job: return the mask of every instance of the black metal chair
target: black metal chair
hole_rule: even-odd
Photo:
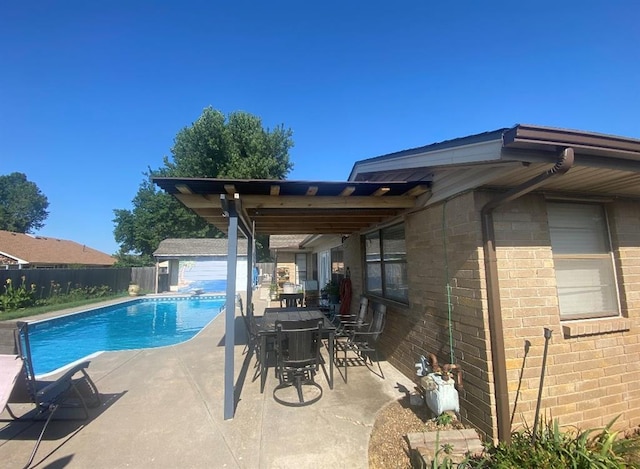
[[[79,418],[85,420],[89,418],[89,408],[99,406],[101,402],[100,395],[95,384],[91,379],[86,370],[91,362],[84,361],[73,366],[60,376],[50,381],[41,380],[36,378],[31,357],[28,323],[19,321],[14,332],[15,344],[18,357],[22,360],[24,380],[17,383],[8,401],[6,408],[11,417],[17,420],[24,420],[25,416],[16,417],[9,405],[17,403],[30,403],[35,405],[36,409],[35,415],[30,418],[34,420],[44,419],[45,423],[36,442],[25,468],[29,466],[32,462],[49,423],[60,408],[75,408],[83,411]],[[66,417],[66,419],[77,419],[78,417]]]
[[[361,329],[365,323],[368,311],[368,298],[363,295],[360,297],[359,310],[356,315],[336,315],[333,322],[336,327],[336,337],[346,336],[352,330],[357,328]]]
[[[245,325],[247,336],[247,343],[245,349],[242,354],[248,353],[254,350],[258,351],[260,342],[257,333],[257,327],[253,315],[253,311],[249,309],[245,314],[242,297],[239,295],[237,295],[237,301],[243,321]]]
[[[363,323],[348,330],[345,336],[336,340],[336,357],[338,351],[343,352],[343,358],[336,360],[342,362],[345,371],[344,378],[347,383],[347,369],[350,364],[364,364],[371,370],[370,364],[373,365],[372,355],[374,356],[380,373],[379,376],[384,379],[384,375],[380,363],[378,351],[378,341],[384,329],[386,321],[386,305],[375,303],[373,306],[373,316],[370,323]],[[354,353],[355,357],[348,357],[349,352]]]
[[[296,321],[276,321],[276,373],[279,379],[279,383],[273,391],[273,397],[278,403],[288,406],[297,407],[309,405],[318,401],[322,396],[322,388],[314,379],[321,363],[321,333],[323,321],[315,319]],[[296,394],[292,396],[298,399],[289,399],[288,387],[295,389]]]

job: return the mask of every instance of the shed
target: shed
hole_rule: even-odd
[[[161,241],[154,254],[157,264],[158,277],[156,291],[160,293],[169,291],[183,293],[220,293],[225,292],[227,283],[227,260],[228,240],[224,238],[199,238],[181,239],[172,238]],[[236,284],[241,287],[247,284],[247,239],[238,240],[238,267],[236,271]]]

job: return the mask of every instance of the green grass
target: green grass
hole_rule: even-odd
[[[128,293],[124,292],[121,293],[109,295],[88,299],[77,300],[66,303],[53,304],[13,310],[6,312],[0,312],[0,321],[18,319],[31,316],[35,316],[46,313],[72,308],[98,303],[120,298],[127,297]]]

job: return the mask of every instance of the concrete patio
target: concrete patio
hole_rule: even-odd
[[[220,315],[190,342],[157,349],[103,353],[92,359],[89,371],[103,398],[102,407],[93,410],[89,421],[51,422],[31,468],[176,468],[270,468],[337,467],[368,468],[368,438],[378,411],[388,403],[403,396],[406,389],[412,389],[414,383],[386,362],[381,363],[386,379],[381,379],[365,367],[351,367],[347,385],[336,368],[334,389],[330,390],[323,372],[316,377],[324,390],[323,399],[307,408],[286,408],[273,400],[272,391],[277,381],[270,368],[264,394],[260,393],[259,379],[254,379],[255,357],[244,353],[246,337],[242,319],[237,311],[236,322],[235,373],[236,392],[239,396],[235,416],[232,420],[223,420],[224,334],[224,314]],[[0,428],[0,460],[4,468],[22,468],[28,458],[43,423],[3,422]],[[258,315],[268,304],[257,291],[253,299]],[[4,419],[9,417],[6,411],[0,415]]]

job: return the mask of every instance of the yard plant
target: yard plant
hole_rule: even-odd
[[[53,280],[48,287],[48,297],[43,294],[46,287],[39,288],[34,284],[26,285],[26,277],[22,276],[20,285],[14,285],[11,279],[7,279],[4,286],[4,290],[0,295],[0,320],[11,319],[28,315],[36,314],[62,308],[76,306],[110,298],[116,296],[107,285],[93,286],[71,285],[70,282],[63,286]]]
[[[0,310],[5,311],[9,311],[27,307],[34,305],[36,300],[35,298],[36,290],[36,284],[26,285],[26,276],[21,276],[22,281],[20,285],[14,286],[11,279],[7,279],[4,287],[4,291],[2,295],[0,295]]]
[[[526,427],[521,431],[513,432],[511,443],[488,444],[482,457],[468,459],[460,465],[443,465],[438,467],[490,468],[511,469],[569,468],[584,469],[627,468],[640,468],[640,435],[636,433],[625,436],[611,430],[616,418],[603,428],[583,430],[562,430],[557,420],[540,421],[534,434],[533,428]]]

